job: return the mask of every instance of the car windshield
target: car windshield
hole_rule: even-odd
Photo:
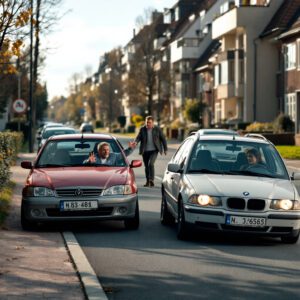
[[[209,173],[224,174],[241,175],[267,177],[273,178],[288,179],[289,177],[282,159],[273,145],[269,144],[253,142],[220,140],[200,140],[195,144],[190,156],[187,168],[187,173]]]
[[[58,128],[54,129],[50,129],[45,131],[42,136],[43,139],[46,139],[54,135],[70,134],[75,133],[75,130],[73,129],[61,129]]]
[[[126,166],[126,162],[119,146],[116,141],[112,140],[107,140],[85,139],[83,140],[78,139],[74,140],[61,140],[49,141],[45,146],[39,156],[35,167],[43,168],[44,167],[60,167],[65,166],[69,167],[76,166],[111,166],[116,167]],[[101,162],[97,160],[96,163],[90,164],[85,163],[92,151],[98,157],[97,150],[97,145],[102,142],[107,142],[110,147],[110,152],[114,159],[106,164],[102,164]]]

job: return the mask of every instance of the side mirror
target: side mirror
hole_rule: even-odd
[[[25,169],[32,169],[32,162],[30,161],[22,161],[21,163],[21,167]]]
[[[182,173],[182,170],[180,165],[175,163],[169,163],[167,167],[167,170],[174,173]]]
[[[291,178],[293,180],[300,180],[300,173],[298,172],[293,172]]]
[[[135,168],[143,166],[142,165],[142,161],[140,160],[132,160],[130,164],[130,168]]]

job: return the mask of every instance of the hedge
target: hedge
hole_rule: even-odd
[[[0,132],[0,191],[6,185],[9,180],[10,176],[10,166],[14,163],[21,148],[23,141],[23,134],[19,132]]]

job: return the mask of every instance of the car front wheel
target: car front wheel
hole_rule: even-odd
[[[23,229],[23,230],[30,231],[34,229],[35,229],[36,225],[34,222],[28,220],[25,215],[24,208],[25,207],[21,206],[21,225]]]
[[[183,204],[182,205],[182,201],[179,201],[178,204],[178,209],[177,226],[177,238],[180,240],[186,240],[188,237],[188,226],[185,220]]]
[[[135,230],[139,228],[139,208],[138,201],[136,205],[135,215],[134,217],[129,219],[125,219],[124,222],[125,228],[131,230]]]
[[[171,214],[168,209],[167,204],[165,197],[164,191],[162,191],[161,211],[160,218],[161,224],[166,225],[170,225],[174,223],[174,219],[172,215]]]
[[[281,236],[281,239],[283,243],[289,244],[293,244],[297,243],[297,242],[299,238],[300,233],[300,229],[293,231],[292,234],[284,236]]]

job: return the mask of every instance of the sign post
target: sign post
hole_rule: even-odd
[[[13,106],[13,111],[18,114],[18,131],[20,131],[20,115],[26,112],[27,106],[26,102],[24,101],[26,100],[20,99],[16,99],[15,101],[14,99]]]

